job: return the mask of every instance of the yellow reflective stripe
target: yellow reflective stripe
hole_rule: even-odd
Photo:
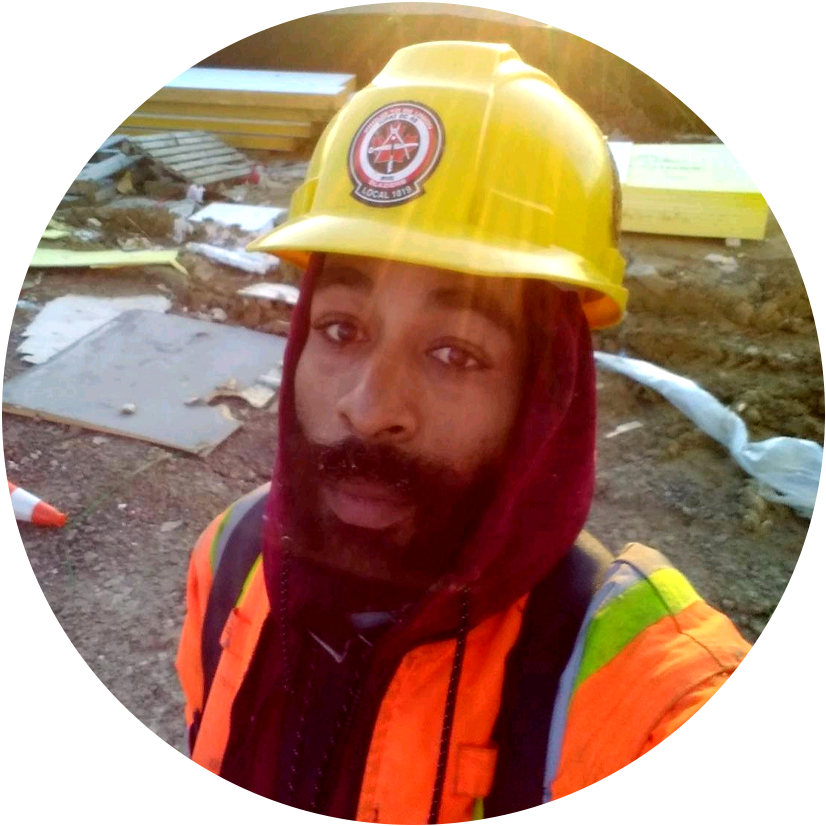
[[[263,557],[259,554],[252,566],[245,580],[238,598],[234,607],[239,607],[243,601],[249,587],[262,562]]]
[[[210,568],[213,574],[215,573],[215,563],[216,555],[220,539],[223,531],[229,518],[232,508],[230,507],[225,511],[221,520],[213,536],[209,554]]]
[[[585,641],[584,652],[575,683],[574,689],[611,660],[643,630],[668,615],[675,615],[700,598],[689,582],[676,569],[666,568],[658,570],[617,595],[599,610],[589,624]]]

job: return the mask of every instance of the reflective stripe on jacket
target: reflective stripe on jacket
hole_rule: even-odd
[[[586,613],[556,697],[544,771],[543,800],[548,800],[572,793],[622,768],[666,737],[708,700],[747,653],[748,646],[728,619],[701,600],[689,583],[656,550],[630,544],[612,565]],[[356,818],[365,822],[426,823],[436,773],[444,705],[456,644],[455,639],[418,646],[403,658],[380,704],[364,769]],[[176,665],[185,694],[187,726],[198,729],[191,758],[218,775],[229,738],[232,706],[253,656],[264,621],[270,610],[260,557],[254,562],[222,631],[220,655],[207,699],[204,705],[203,622],[215,569],[226,547],[232,525],[262,494],[257,490],[216,519],[200,537],[191,559],[187,592],[187,612]],[[448,755],[446,779],[438,823],[473,820],[475,804],[489,793],[498,755],[492,737],[499,710],[507,656],[519,636],[526,596],[505,611],[481,622],[468,634]]]

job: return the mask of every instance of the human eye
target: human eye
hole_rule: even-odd
[[[360,339],[360,332],[358,326],[351,321],[339,319],[322,322],[316,325],[316,329],[323,335],[326,340],[335,345],[341,346],[355,342]]]
[[[486,367],[482,360],[466,349],[455,345],[443,345],[430,351],[429,355],[449,368],[461,371],[480,370]]]

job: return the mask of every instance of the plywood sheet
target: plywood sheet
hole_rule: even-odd
[[[0,58],[0,63],[4,75],[36,75],[49,78],[56,77],[109,80],[150,69],[155,65],[155,58],[148,52],[134,52],[112,51],[105,49],[80,49],[38,48],[31,46],[4,46]]]
[[[309,72],[272,72],[247,69],[204,69],[185,66],[157,66],[144,72],[110,81],[81,80],[29,77],[3,77],[3,93],[31,94],[102,99],[163,101],[202,104],[207,100],[217,105],[238,106],[285,107],[293,109],[308,109],[319,113],[322,119],[326,119],[343,106],[355,88],[355,76]]]
[[[3,408],[6,412],[43,418],[134,438],[193,453],[208,453],[240,426],[226,407],[186,404],[195,397],[208,398],[219,386],[236,385],[240,390],[254,385],[258,377],[269,372],[283,360],[285,338],[240,328],[142,310],[132,310],[123,313],[46,362],[6,382],[3,389]],[[134,414],[121,413],[125,405],[135,404]]]

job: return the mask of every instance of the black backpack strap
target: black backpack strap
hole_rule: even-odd
[[[560,678],[567,664],[589,603],[613,559],[613,555],[591,536],[583,532],[572,549],[545,580],[533,589],[527,603],[520,635],[508,658],[501,707],[494,734],[499,750],[492,789],[484,804],[484,817],[492,817],[530,808],[542,804],[545,767],[552,714]]]
[[[261,528],[270,485],[264,485],[248,494],[233,505],[219,536],[215,554],[213,580],[206,607],[202,629],[201,649],[204,680],[203,704],[205,705],[222,651],[221,638],[225,624],[242,591],[245,582],[261,550]]]

